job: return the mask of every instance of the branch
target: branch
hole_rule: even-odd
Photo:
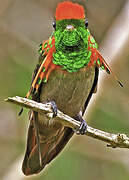
[[[107,147],[117,148],[115,147],[124,148],[129,148],[129,138],[124,134],[113,134],[96,129],[93,128],[87,125],[87,130],[85,134],[86,135],[108,143]],[[46,114],[48,117],[52,118],[53,116],[52,109],[50,103],[44,104],[35,102],[35,101],[20,97],[16,96],[17,97],[10,97],[7,99],[5,101],[13,103],[29,109],[33,110],[42,114]],[[54,119],[61,122],[64,126],[70,127],[75,131],[77,131],[79,128],[81,124],[81,122],[77,121],[76,120],[72,118],[67,115],[63,114],[62,112],[58,110],[57,113],[57,115]]]

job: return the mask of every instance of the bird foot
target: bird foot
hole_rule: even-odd
[[[55,101],[51,101],[48,103],[50,103],[53,113],[53,117],[56,117],[57,115],[57,109],[58,109],[56,104]]]
[[[81,124],[79,128],[76,132],[77,135],[84,135],[86,133],[87,129],[87,125],[86,121],[81,117],[83,116],[78,115],[76,119],[76,120],[81,121]]]

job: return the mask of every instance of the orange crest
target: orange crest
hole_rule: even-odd
[[[84,19],[85,17],[85,12],[83,6],[80,5],[76,3],[73,3],[69,1],[65,1],[60,3],[57,5],[55,16],[56,20],[71,19]]]

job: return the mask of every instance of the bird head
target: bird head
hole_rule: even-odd
[[[56,50],[61,50],[64,52],[68,52],[79,51],[80,49],[85,47],[86,49],[87,43],[87,22],[85,19],[85,12],[83,6],[80,5],[76,3],[73,3],[69,1],[65,1],[60,3],[57,5],[55,16],[55,23],[54,21],[53,26],[55,29],[54,35],[55,37],[55,44]]]

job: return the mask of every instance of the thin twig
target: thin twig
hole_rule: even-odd
[[[128,139],[127,135],[118,133],[119,134],[114,134],[106,132],[93,128],[89,126],[87,126],[87,132],[84,134],[86,135],[108,143],[107,147],[117,148],[115,147],[124,148],[129,148],[129,137]],[[53,116],[51,105],[48,103],[46,104],[38,103],[32,100],[29,100],[29,99],[16,96],[17,97],[10,97],[7,99],[5,101],[13,103],[29,109],[33,110],[42,114],[46,114],[48,117],[52,118]],[[62,112],[58,110],[57,112],[57,116],[53,118],[57,121],[57,120],[61,122],[64,126],[71,127],[74,131],[78,130],[81,124],[81,122],[77,121],[76,120],[72,118],[67,115],[63,114]]]

